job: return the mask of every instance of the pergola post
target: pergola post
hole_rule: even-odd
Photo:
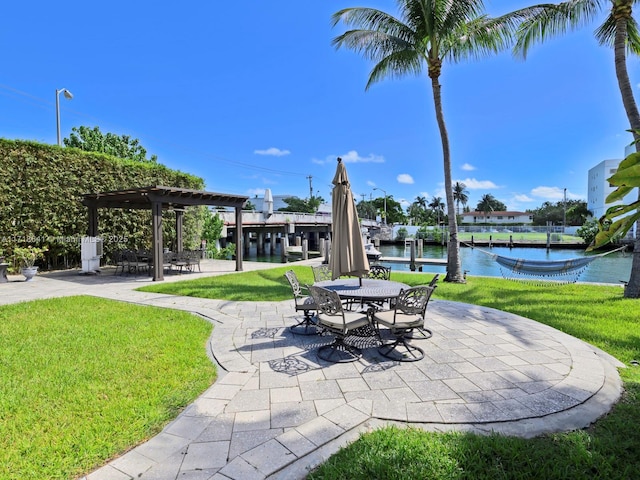
[[[184,211],[176,209],[175,211],[176,217],[176,252],[183,252],[183,225]]]
[[[162,220],[162,203],[155,200],[152,204],[152,247],[153,269],[153,281],[163,281],[164,279],[163,272],[164,274],[163,265],[163,243]]]
[[[88,226],[87,235],[90,237],[98,237],[98,216],[97,207],[94,205],[90,205],[88,208]]]
[[[242,265],[243,251],[243,240],[242,217],[242,206],[235,207],[236,229],[236,271],[242,271],[243,269]]]

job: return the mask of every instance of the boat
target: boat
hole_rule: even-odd
[[[366,254],[368,259],[371,260],[375,261],[379,260],[382,255],[382,251],[381,253],[378,249],[377,250],[373,243],[365,243],[364,245]]]

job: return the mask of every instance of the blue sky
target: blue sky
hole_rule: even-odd
[[[133,136],[164,165],[203,177],[208,191],[259,196],[269,187],[275,195],[310,196],[310,180],[314,194],[329,200],[337,156],[346,160],[352,188],[357,199],[392,195],[395,200],[410,203],[418,196],[444,196],[442,154],[429,80],[426,76],[383,81],[364,91],[372,64],[350,50],[335,50],[330,41],[344,30],[344,26],[331,27],[330,14],[347,7],[364,6],[395,12],[394,0],[296,0],[225,2],[166,1],[54,2],[39,0],[4,4],[0,41],[4,67],[0,71],[0,137],[56,144],[55,89],[68,88],[75,98],[60,98],[62,135],[68,136],[73,126],[99,126],[102,131]],[[560,201],[566,187],[568,198],[587,199],[587,170],[605,159],[622,158],[631,139],[614,72],[613,51],[599,46],[593,36],[597,23],[533,48],[526,61],[512,58],[510,51],[488,59],[445,65],[441,79],[444,113],[450,137],[453,179],[467,184],[472,209],[483,194],[491,193],[514,211],[538,207],[545,201]],[[488,0],[485,5],[492,16],[537,2],[516,0]],[[629,59],[628,68],[636,93],[640,75],[638,59]]]

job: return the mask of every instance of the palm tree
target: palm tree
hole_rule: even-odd
[[[437,225],[439,228],[440,224],[440,217],[441,213],[444,213],[445,204],[443,202],[441,197],[436,197],[434,196],[428,205],[428,207],[432,209],[436,214],[437,218]]]
[[[415,202],[417,205],[426,210],[427,208],[427,202],[426,198],[421,196],[417,196]]]
[[[487,224],[487,217],[489,212],[494,210],[494,203],[496,200],[494,196],[490,194],[484,194],[481,198],[477,205],[476,210],[484,212],[485,224]]]
[[[629,78],[626,62],[627,50],[634,54],[640,54],[640,33],[636,22],[632,15],[632,6],[640,0],[569,0],[556,4],[543,4],[530,7],[515,12],[524,19],[518,30],[518,40],[513,50],[525,57],[530,47],[536,42],[540,42],[551,36],[558,35],[577,28],[592,20],[610,5],[610,10],[602,25],[595,30],[595,36],[600,44],[612,47],[614,51],[615,70],[624,108],[636,143],[636,151],[640,152],[640,117]],[[626,298],[640,298],[640,220],[636,225],[636,236],[631,273],[625,293]],[[640,187],[637,194],[640,201]]]
[[[453,186],[453,195],[456,205],[457,215],[460,215],[460,203],[466,206],[468,199],[468,192],[466,189],[466,185],[462,182],[456,182]]]
[[[492,19],[484,15],[483,0],[397,0],[401,19],[374,8],[349,8],[338,11],[332,17],[334,27],[338,22],[357,27],[335,38],[332,43],[339,48],[344,46],[361,53],[367,58],[377,62],[370,73],[365,89],[381,80],[410,74],[419,75],[427,66],[427,73],[431,81],[435,112],[442,144],[446,202],[447,206],[450,238],[445,281],[464,283],[460,259],[460,251],[452,185],[449,139],[442,108],[440,77],[444,60],[455,62],[470,58],[498,52],[508,47],[512,32],[516,25],[516,19],[509,16]]]

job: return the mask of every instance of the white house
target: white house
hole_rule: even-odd
[[[461,214],[462,219],[461,224],[470,224],[485,225],[489,224],[494,225],[507,225],[520,224],[529,225],[533,223],[533,215],[530,213],[514,211],[493,211],[489,212],[474,211],[470,212],[466,212]]]

